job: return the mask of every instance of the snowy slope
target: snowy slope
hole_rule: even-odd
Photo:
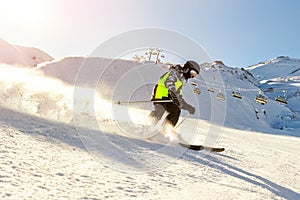
[[[51,121],[16,112],[2,107],[0,114],[1,121],[0,130],[1,158],[0,195],[1,199],[124,199],[179,199],[245,199],[299,199],[300,195],[299,178],[300,170],[300,164],[297,156],[300,149],[299,144],[299,138],[292,137],[267,135],[259,133],[223,128],[222,137],[217,144],[225,147],[226,151],[219,154],[211,154],[189,151],[183,152],[179,158],[171,152],[159,152],[163,145],[147,141],[130,139],[111,134],[84,129],[80,131],[103,136],[113,142],[109,148],[101,148],[101,140],[98,147],[102,157],[107,160],[100,160],[91,152],[87,152],[80,139],[74,126]],[[151,168],[151,171],[139,172],[138,168],[136,172],[119,172],[120,169],[127,170],[123,166]],[[151,158],[157,158],[157,162],[153,163],[154,167],[144,160],[146,154]],[[173,147],[173,151],[179,151],[181,147]],[[118,154],[120,148],[124,154]],[[142,165],[137,165],[135,161],[139,161]],[[202,122],[204,126],[208,122]]]
[[[287,107],[283,107],[272,99],[269,99],[266,105],[257,104],[254,100],[259,93],[259,87],[257,87],[257,78],[245,70],[228,67],[223,64],[215,63],[207,63],[202,65],[201,73],[198,79],[190,81],[185,88],[184,93],[186,100],[198,108],[196,114],[190,117],[205,119],[212,123],[245,130],[251,130],[264,132],[279,133],[297,135],[298,133],[297,127],[294,126],[295,129],[284,132],[280,131],[286,122],[282,123],[281,118],[290,121],[293,117],[294,113]],[[102,97],[114,102],[121,101],[150,100],[154,85],[159,78],[167,69],[162,66],[149,64],[145,64],[124,60],[113,60],[101,58],[95,58],[73,57],[49,63],[43,63],[39,66],[45,75],[57,78],[68,84],[86,87],[90,87],[97,90]],[[232,92],[239,92],[243,96],[243,100],[232,97]],[[225,95],[225,100],[220,100],[216,97],[219,93]],[[192,91],[196,88],[201,89],[201,94],[196,94]],[[137,106],[143,106],[144,109],[152,109],[151,104]],[[192,82],[197,83],[197,86],[192,86]],[[209,88],[214,90],[214,92],[208,92]],[[184,116],[186,112],[181,113]]]
[[[275,58],[247,68],[251,73],[257,77],[257,85],[264,90],[266,95],[271,99],[276,99],[277,96],[285,97],[288,103],[285,105],[283,104],[282,106],[290,109],[293,114],[288,116],[282,116],[283,119],[278,122],[277,126],[282,128],[286,130],[296,129],[299,127],[300,111],[300,59],[296,59],[287,57],[280,56]],[[285,119],[290,118],[287,120]]]
[[[0,63],[3,63],[17,65],[15,64],[20,65],[28,67],[33,67],[40,63],[47,61],[53,60],[53,58],[46,53],[36,48],[28,47],[24,47],[10,44],[0,38]]]
[[[253,65],[248,67],[247,70],[252,71],[250,72],[256,75],[257,75],[260,80],[266,79],[264,80],[271,79],[276,77],[280,77],[299,76],[300,74],[300,59],[291,58],[284,56],[280,56],[273,59],[259,63],[260,64]]]
[[[199,79],[194,81],[202,91],[200,95],[193,93],[194,87],[189,81],[184,92],[187,100],[198,108],[196,114],[185,120],[177,130],[183,138],[194,144],[202,144],[226,147],[225,152],[217,154],[206,152],[193,152],[177,145],[169,139],[170,135],[155,137],[144,139],[150,131],[156,131],[143,122],[152,108],[151,104],[140,104],[136,106],[113,104],[118,100],[145,100],[150,98],[153,86],[163,72],[168,70],[162,66],[144,65],[134,62],[121,60],[113,61],[101,58],[67,58],[40,64],[38,68],[19,68],[12,65],[0,64],[0,142],[1,146],[0,181],[0,199],[170,199],[299,199],[300,195],[299,181],[300,165],[297,155],[300,149],[298,137],[286,136],[282,134],[297,135],[297,127],[288,131],[272,126],[279,121],[278,116],[285,116],[288,123],[291,110],[271,100],[265,105],[255,104],[254,99],[258,91],[256,78],[244,70],[231,68],[220,64],[213,63],[203,65]],[[232,91],[240,91],[244,99],[237,99],[231,96]],[[225,101],[215,98],[219,92],[225,94]],[[208,88],[215,89],[215,93],[207,91]],[[258,110],[259,120],[253,111]],[[259,133],[254,131],[264,132],[273,134]],[[187,113],[183,111],[182,118]]]

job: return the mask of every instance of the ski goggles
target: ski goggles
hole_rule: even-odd
[[[197,76],[198,75],[197,71],[196,71],[192,69],[191,71],[190,69],[190,77],[193,78]]]

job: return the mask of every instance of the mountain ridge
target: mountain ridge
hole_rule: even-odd
[[[25,47],[17,45],[12,45],[0,38],[0,62],[3,63],[15,65],[19,65],[27,67],[35,67],[40,63],[54,59],[53,57],[41,50],[37,48],[31,47]]]

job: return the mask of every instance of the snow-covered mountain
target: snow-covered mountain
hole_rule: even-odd
[[[28,67],[34,67],[38,64],[42,62],[53,60],[53,58],[46,53],[36,48],[30,47],[24,47],[10,44],[0,38],[0,63],[4,63],[14,65],[20,65]]]
[[[264,92],[264,93],[268,98],[273,100],[277,98],[286,102],[282,104],[282,107],[285,107],[291,110],[292,114],[286,117],[282,116],[280,118],[282,119],[274,126],[286,129],[291,129],[299,127],[300,123],[299,121],[300,117],[300,59],[290,58],[286,56],[280,56],[273,59],[251,66],[247,68],[257,79],[257,86],[261,88]]]
[[[295,115],[295,111],[275,101],[275,98],[269,98],[265,105],[256,102],[255,100],[258,95],[267,95],[259,89],[264,88],[259,83],[260,79],[247,70],[243,69],[229,67],[220,62],[214,62],[201,64],[201,74],[197,79],[191,80],[186,84],[187,86],[184,91],[185,98],[198,108],[195,116],[190,117],[204,119],[213,123],[234,128],[265,132],[272,132],[294,135],[298,133],[297,126],[290,124],[297,124],[298,117]],[[114,60],[102,58],[70,57],[48,63],[41,63],[38,67],[48,76],[57,78],[68,84],[95,88],[103,98],[115,101],[124,101],[130,99],[130,101],[139,101],[151,99],[151,95],[154,85],[159,78],[168,68],[163,65],[158,65],[141,63],[125,60]],[[241,99],[233,96],[233,94],[241,94]],[[130,84],[119,84],[123,81],[132,83]],[[146,109],[152,109],[150,104]],[[85,68],[89,70],[81,70]],[[80,78],[77,77],[80,73]],[[183,112],[183,115],[187,113]]]

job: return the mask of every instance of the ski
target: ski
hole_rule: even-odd
[[[210,147],[202,145],[193,145],[180,143],[178,144],[186,148],[197,151],[205,150],[215,152],[223,152],[225,149],[226,148]]]

